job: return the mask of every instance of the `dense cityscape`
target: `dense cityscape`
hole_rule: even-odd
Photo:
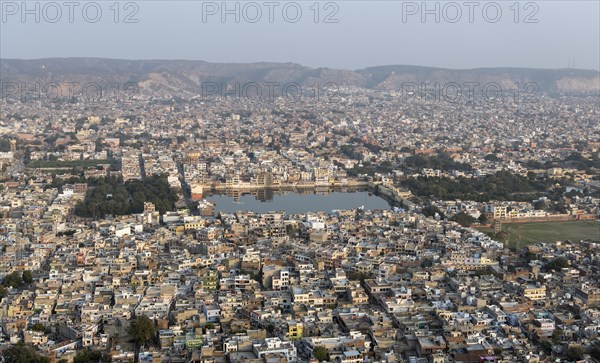
[[[333,97],[238,97],[195,95],[162,96],[140,91],[129,102],[2,98],[0,112],[0,163],[2,175],[0,206],[0,320],[0,349],[4,362],[200,362],[204,363],[371,362],[591,362],[600,360],[600,111],[598,93],[538,95],[527,100],[510,97],[476,97],[450,101],[425,95],[340,86]],[[274,203],[283,195],[349,196],[356,194],[383,199],[388,208],[371,209],[362,205],[340,210],[336,205],[290,213],[286,207],[258,213],[240,201],[249,196],[259,203]],[[214,197],[230,197],[236,212],[226,212]]]

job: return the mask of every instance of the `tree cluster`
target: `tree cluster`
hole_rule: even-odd
[[[81,217],[91,218],[102,217],[105,215],[123,215],[143,212],[144,202],[152,202],[158,211],[162,213],[174,210],[174,204],[178,198],[177,192],[169,185],[166,176],[158,176],[154,175],[147,178],[143,181],[135,180],[130,180],[124,183],[121,178],[103,178],[96,181],[92,188],[88,189],[86,196],[83,202],[78,203],[75,207],[74,213]]]
[[[432,204],[430,204],[422,209],[422,214],[423,214],[428,217],[433,217],[437,214],[439,215],[441,219],[445,219],[445,213],[442,211],[436,206]]]
[[[329,360],[329,353],[328,349],[322,346],[318,346],[313,350],[313,354],[316,359],[320,362]]]
[[[0,286],[4,287],[19,288],[27,284],[32,283],[33,279],[32,272],[28,270],[21,272],[15,271],[8,274],[4,277]]]
[[[492,175],[487,175],[480,178],[472,178],[460,177],[453,179],[445,177],[426,177],[408,178],[401,183],[418,196],[435,197],[436,199],[451,200],[459,199],[486,202],[490,200],[531,200],[536,193],[542,194],[546,193],[551,186],[552,181],[548,180],[536,180],[514,174],[508,171],[500,171]]]
[[[545,264],[542,268],[545,271],[557,271],[563,268],[569,267],[569,263],[567,259],[563,257],[559,257]]]
[[[35,348],[29,345],[20,342],[8,348],[3,354],[5,363],[50,363],[50,358],[40,355]]]
[[[75,357],[74,358],[73,363],[86,363],[97,362],[101,359],[102,355],[100,351],[89,349],[91,348],[85,348],[85,349],[78,351]]]
[[[7,136],[3,136],[1,137],[0,138],[0,152],[7,152],[11,150],[11,146],[10,141],[11,139]]]
[[[129,326],[128,333],[131,338],[137,347],[155,345],[157,340],[157,328],[154,322],[149,318],[145,316],[140,316],[135,318],[131,321]]]
[[[456,222],[460,224],[460,225],[464,227],[468,227],[475,223],[476,219],[464,212],[460,212],[452,216],[451,220]]]

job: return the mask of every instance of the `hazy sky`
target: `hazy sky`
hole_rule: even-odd
[[[252,62],[261,61],[294,62],[309,66],[353,69],[386,64],[403,64],[461,68],[506,66],[521,67],[600,69],[600,1],[539,1],[529,2],[499,1],[431,1],[426,3],[406,1],[336,1],[328,2],[300,1],[214,1],[98,1],[94,2],[69,0],[46,1],[27,1],[25,10],[21,0],[0,0],[0,58],[97,57],[135,59],[195,59],[213,62]]]

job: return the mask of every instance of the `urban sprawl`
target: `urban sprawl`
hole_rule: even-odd
[[[246,97],[134,94],[132,101],[0,100],[0,321],[0,362],[200,362],[204,363],[375,362],[592,362],[600,360],[600,112],[598,95],[539,95],[526,101],[512,97],[466,98],[453,102],[425,95],[404,98],[393,92],[340,87],[333,97]],[[222,211],[208,196],[250,194],[260,199],[281,193],[326,193],[366,191],[388,201],[388,210],[355,209],[292,213],[280,209],[261,214],[242,208],[234,214]],[[559,232],[532,240],[512,232],[516,227],[535,226],[565,226],[566,231],[592,230],[588,237],[565,237]]]

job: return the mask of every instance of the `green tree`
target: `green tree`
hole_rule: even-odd
[[[166,176],[162,175],[154,175],[147,178],[143,181],[135,180],[131,180],[124,183],[121,178],[108,177],[88,182],[92,188],[89,189],[83,202],[78,203],[75,207],[74,213],[79,216],[89,218],[101,217],[107,214],[118,215],[137,213],[142,212],[144,202],[152,202],[161,213],[168,211],[174,210],[174,204],[178,199],[177,191],[169,185]]]
[[[22,274],[22,278],[23,282],[27,284],[31,284],[33,281],[33,276],[31,271],[29,270],[24,270]]]
[[[141,346],[145,346],[153,344],[155,341],[157,330],[155,323],[149,318],[145,316],[141,316],[134,319],[130,324],[129,333],[135,343]]]
[[[534,209],[539,210],[545,210],[547,207],[547,205],[545,201],[543,200],[539,200],[535,202],[534,201],[533,207],[534,205]]]
[[[552,343],[549,341],[545,340],[540,343],[540,346],[544,352],[545,353],[548,355],[551,354],[552,350]]]
[[[329,360],[329,353],[328,349],[322,346],[316,346],[313,352],[314,357],[320,362],[324,361]]]
[[[563,333],[563,330],[559,328],[557,328],[553,331],[551,339],[553,344],[555,345],[560,343],[561,337]]]
[[[475,218],[464,212],[461,212],[456,214],[450,219],[460,224],[461,226],[468,227],[474,223],[475,222]]]
[[[144,346],[156,345],[157,333],[157,329],[155,323],[149,318],[145,316],[140,316],[133,319],[130,323],[128,331],[129,335],[133,341],[135,345],[135,349],[134,350],[135,354],[134,361],[137,363],[138,359],[139,352],[141,347]]]
[[[488,219],[485,213],[481,213],[479,217],[478,218],[478,222],[481,224],[486,224],[488,223]]]
[[[429,205],[422,209],[422,213],[426,216],[428,217],[432,217],[435,216],[436,212],[440,217],[441,219],[445,219],[445,215],[437,206],[433,205]]]
[[[50,359],[47,357],[41,355],[31,346],[20,342],[7,349],[4,353],[5,363],[49,363]]]
[[[559,270],[563,268],[569,267],[569,263],[567,259],[563,257],[559,257],[555,259],[554,259],[543,266],[543,269],[546,271]]]
[[[580,347],[569,347],[566,353],[566,356],[567,360],[572,361],[577,361],[582,359],[584,353],[582,348]]]
[[[86,363],[97,362],[101,359],[102,355],[99,351],[93,350],[89,348],[85,348],[77,352],[77,353],[73,361],[73,363]]]
[[[272,335],[274,333],[275,329],[275,325],[271,323],[266,326],[266,331],[270,334]]]
[[[22,286],[23,285],[22,274],[19,273],[15,271],[5,276],[3,280],[3,285],[8,286],[14,288],[18,288]]]

